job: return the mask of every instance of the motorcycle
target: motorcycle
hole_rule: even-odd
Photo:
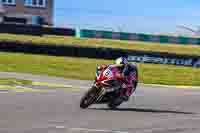
[[[80,108],[86,109],[87,108],[91,105],[94,104],[107,104],[109,108],[115,108],[121,104],[122,104],[122,101],[117,101],[118,96],[119,97],[122,90],[122,88],[123,82],[116,79],[116,71],[118,71],[111,66],[113,65],[111,65],[104,70],[100,71],[101,72],[96,71],[96,75],[95,80],[92,86],[84,95],[81,99],[80,104]]]

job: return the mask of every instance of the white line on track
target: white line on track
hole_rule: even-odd
[[[57,126],[54,128],[59,129],[65,129],[67,127],[63,126]]]
[[[129,132],[119,131],[106,130],[100,129],[96,129],[82,128],[71,128],[71,130],[78,131],[83,131],[92,132],[96,132],[109,133],[127,133]]]
[[[120,131],[107,130],[101,129],[97,129],[83,128],[72,128],[66,127],[62,125],[55,125],[57,126],[52,126],[55,127],[57,129],[65,129],[73,131],[79,131],[94,132],[109,133],[128,133],[130,132]]]
[[[7,90],[3,91],[0,91],[0,94],[6,94],[10,92]]]

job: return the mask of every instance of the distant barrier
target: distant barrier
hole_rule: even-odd
[[[42,54],[47,55],[62,56],[83,57],[93,58],[106,59],[115,59],[121,56],[129,55],[128,56],[129,61],[160,64],[171,64],[181,66],[200,67],[200,56],[196,56],[180,55],[166,53],[160,52],[152,52],[140,51],[128,50],[120,49],[106,48],[100,47],[102,48],[90,47],[82,47],[76,46],[70,45],[72,46],[66,45],[50,45],[44,44],[38,45],[27,43],[14,42],[10,42],[6,41],[7,42],[0,42],[0,51],[13,52],[19,52],[35,54]]]
[[[154,35],[144,34],[132,33],[116,32],[106,31],[102,31],[83,29],[77,30],[69,28],[49,27],[45,27],[34,25],[13,24],[7,24],[1,23],[0,26],[0,33],[10,33],[15,34],[34,35],[40,36],[45,35],[55,35],[70,36],[74,36],[86,38],[93,38],[112,39],[123,40],[138,41],[155,42],[162,43],[181,44],[185,44],[185,45],[189,44],[193,44],[200,45],[200,38],[196,38],[184,37],[180,36],[178,37],[159,35]]]
[[[124,40],[144,41],[149,42],[167,43],[176,44],[193,44],[200,45],[200,38],[196,38],[184,37],[181,36],[177,37],[170,36],[158,35],[140,34],[134,33],[128,33],[118,32],[102,31],[92,30],[82,29],[80,32],[80,37],[93,38],[113,39]]]
[[[19,34],[34,35],[42,36],[40,35],[44,34],[42,32],[42,28],[39,26],[35,26],[23,25],[7,24],[0,24],[0,33],[4,33]]]
[[[137,41],[156,42],[160,43],[183,44],[187,45],[188,44],[193,44],[200,45],[200,38],[193,38],[180,36],[178,37],[171,36],[157,35],[144,34],[132,33],[117,32],[105,31],[92,30],[84,29],[77,30],[69,28],[49,27],[45,27],[34,25],[13,24],[8,24],[2,23],[0,25],[0,33],[22,34],[27,35],[35,35],[39,36],[46,35],[53,35],[70,36],[74,36],[86,38],[94,38],[111,39],[124,40]]]
[[[75,36],[76,34],[76,33],[75,29],[65,28],[51,27],[42,27],[42,34],[46,35],[44,34],[49,35],[55,35],[70,36]]]
[[[48,27],[43,27],[35,25],[30,25],[14,24],[0,24],[0,33],[6,33],[19,34],[30,35],[34,35],[41,36],[46,34],[47,35],[56,35],[71,36],[75,36],[76,34],[75,30],[74,29],[64,28]]]

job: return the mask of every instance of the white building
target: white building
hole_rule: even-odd
[[[3,19],[5,23],[15,23],[32,24],[36,24],[41,22],[42,23],[46,25],[53,25],[54,4],[54,0],[0,0],[2,4],[1,5],[1,9],[3,5],[3,10],[5,11]]]

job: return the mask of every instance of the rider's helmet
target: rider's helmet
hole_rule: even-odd
[[[128,64],[128,62],[127,58],[123,57],[120,57],[115,60],[115,64],[119,65],[123,65]]]

